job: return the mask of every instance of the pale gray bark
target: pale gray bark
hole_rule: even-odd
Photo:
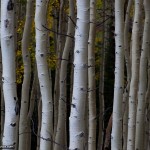
[[[122,148],[122,109],[123,90],[124,88],[124,38],[123,34],[124,26],[124,0],[116,0],[115,3],[115,44],[116,42],[115,51],[115,59],[116,57],[115,64],[115,74],[114,93],[114,97],[113,112],[112,119],[113,117],[112,126],[111,145],[112,150],[121,150]]]
[[[87,61],[88,54],[88,50],[87,52],[88,47],[88,43],[89,23],[89,9],[90,11],[89,1],[85,0],[79,1],[81,0],[77,0],[77,22],[75,34],[75,39],[74,58],[74,72],[73,91],[72,102],[71,107],[70,122],[70,143],[69,147],[71,150],[78,149],[83,150],[85,147],[85,120],[85,105],[87,98],[87,85],[88,77],[87,79],[88,67],[88,59]]]
[[[15,41],[14,22],[14,5],[9,6],[10,2],[9,0],[1,0],[1,45],[2,55],[3,73],[2,77],[3,85],[4,98],[5,104],[5,115],[4,130],[3,134],[2,145],[13,145],[15,150],[16,148],[17,150],[16,144],[17,146],[17,139],[16,134],[17,136],[18,117],[19,113],[19,109],[16,86],[16,74],[15,55]],[[12,0],[11,2],[14,4],[14,1]]]
[[[67,138],[66,131],[66,114],[67,116],[66,107],[68,102],[66,101],[68,100],[67,97],[66,89],[67,75],[67,67],[69,58],[69,54],[72,47],[73,41],[74,43],[73,39],[67,36],[65,45],[62,57],[60,72],[60,82],[59,80],[60,89],[59,98],[58,120],[56,133],[55,142],[60,144],[55,144],[54,149],[55,150],[59,150],[60,148],[60,146],[67,147],[67,143],[66,138]],[[74,25],[72,21],[76,20],[75,19],[74,5],[74,1],[70,0],[69,1],[69,9],[68,28],[67,35],[74,37]]]

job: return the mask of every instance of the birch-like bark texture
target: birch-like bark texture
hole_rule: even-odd
[[[71,108],[71,112],[69,120],[70,126],[70,147],[69,145],[70,150],[80,149],[81,150],[85,149],[85,105],[87,98],[87,85],[88,77],[87,79],[88,59],[87,61],[88,53],[88,43],[89,23],[89,9],[90,11],[89,5],[89,1],[85,0],[79,1],[81,0],[77,0],[77,24],[75,34],[75,40],[74,59],[74,75],[73,88],[73,92]]]
[[[132,36],[132,42],[131,57],[131,61],[132,67],[131,65],[132,75],[130,84],[129,101],[129,107],[128,124],[128,132],[127,149],[130,150],[135,150],[135,135],[136,117],[136,112],[137,94],[138,86],[139,76],[139,72],[140,54],[140,31],[140,20],[141,2],[143,1],[139,0],[135,0],[135,12],[133,25]]]
[[[150,104],[149,106],[150,102],[150,53],[148,50],[148,69],[147,67],[148,71],[148,81],[147,85],[148,83],[147,87],[148,85],[145,98],[145,102],[146,114],[146,125],[144,135],[145,133],[144,142],[145,140],[144,144],[144,148],[145,150],[149,150],[150,146],[149,148],[150,144],[150,135],[149,137],[150,133]]]
[[[30,54],[28,50],[30,38],[29,39],[31,32],[32,23],[33,15],[32,17],[33,7],[33,0],[27,0],[26,9],[26,18],[23,35],[22,42],[22,53],[24,68],[24,77],[22,87],[21,105],[20,115],[19,128],[19,150],[27,149],[28,144],[27,142],[29,138],[29,122],[27,121],[31,121],[28,118],[29,99],[30,79],[31,81],[31,65]]]
[[[3,73],[2,77],[3,85],[3,89],[5,105],[5,116],[4,129],[2,141],[2,145],[7,145],[7,146],[11,145],[15,147],[13,148],[16,149],[17,141],[16,137],[17,133],[18,118],[19,110],[17,95],[16,88],[16,71],[15,58],[15,54],[14,27],[14,1],[6,0],[1,0],[1,47],[2,53]]]
[[[129,37],[129,33],[130,25],[129,27],[130,15],[131,7],[133,3],[133,0],[129,0],[128,3],[126,12],[125,17],[124,35],[124,42],[125,58],[127,74],[127,83],[124,91],[123,98],[123,150],[126,150],[127,148],[127,141],[128,125],[128,106],[129,92],[130,88],[131,74],[131,69],[130,54],[130,50]]]
[[[146,102],[145,99],[147,87],[147,69],[148,59],[148,55],[150,48],[150,1],[148,0],[144,0],[145,18],[144,28],[143,37],[142,48],[140,62],[139,80],[139,85],[138,98],[138,102],[136,118],[136,128],[135,145],[135,149],[137,149],[141,150],[144,146],[144,131],[143,124],[145,121],[145,106]]]
[[[52,88],[50,82],[48,69],[47,58],[46,56],[47,52],[47,30],[42,26],[46,26],[46,21],[47,7],[48,1],[46,0],[40,1],[42,0],[36,0],[36,7],[35,18],[36,38],[36,57],[38,76],[39,82],[42,99],[42,120],[41,124],[40,143],[40,150],[51,150],[52,148],[52,142],[51,142],[53,134],[53,109],[52,92]]]
[[[90,0],[90,27],[89,32],[88,49],[88,67],[89,65],[88,72],[88,97],[89,113],[88,122],[89,120],[88,140],[88,150],[96,150],[96,104],[95,81],[95,47],[95,39],[96,27],[95,29],[96,21],[96,0]]]
[[[116,42],[115,49],[115,74],[114,93],[114,99],[113,110],[113,114],[112,119],[113,117],[112,124],[112,131],[111,146],[112,150],[121,150],[122,148],[122,101],[123,97],[124,79],[124,38],[123,34],[124,24],[124,0],[115,0],[115,44]]]
[[[67,68],[69,56],[70,51],[72,47],[74,41],[73,40],[73,39],[67,36],[65,45],[62,57],[60,72],[60,79],[59,83],[60,87],[59,99],[58,120],[56,133],[55,142],[60,144],[61,145],[55,144],[54,149],[55,150],[60,150],[60,146],[62,146],[67,147],[67,143],[66,138],[67,137],[66,132],[66,114],[67,116],[66,108],[67,100],[66,85],[67,79],[66,81],[67,75]],[[71,18],[68,18],[68,28],[67,35],[72,36],[73,38],[74,34],[74,28],[75,28],[72,20],[75,20],[75,14],[74,1],[73,0],[69,0],[69,17]]]

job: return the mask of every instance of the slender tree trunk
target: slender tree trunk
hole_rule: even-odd
[[[106,133],[104,146],[104,150],[110,149],[109,148],[109,146],[111,141],[111,137],[112,123],[112,115],[111,115],[106,129]]]
[[[4,130],[3,134],[2,145],[7,146],[11,145],[14,146],[14,149],[17,149],[16,144],[17,146],[17,138],[16,140],[17,130],[16,126],[17,128],[18,122],[19,108],[17,96],[16,87],[16,71],[15,58],[15,54],[14,27],[14,8],[13,6],[15,5],[13,0],[12,1],[8,0],[1,0],[1,45],[2,53],[3,73],[3,78],[2,76],[3,84],[3,88],[5,104],[5,117]]]
[[[112,131],[111,146],[112,150],[121,150],[122,148],[122,109],[123,90],[124,86],[124,38],[123,34],[124,24],[124,0],[116,0],[115,3],[115,39],[116,45],[115,56],[116,60],[115,61],[115,74],[114,93],[114,101],[113,110],[113,114],[112,119],[113,117],[112,126]]]
[[[89,127],[88,144],[88,150],[96,150],[96,103],[95,86],[95,50],[95,40],[96,30],[95,26],[96,22],[96,0],[90,0],[90,28],[89,32],[88,49],[88,91],[89,89],[88,95],[89,113],[89,118],[88,116],[89,122]]]
[[[19,131],[19,150],[27,149],[28,144],[27,142],[29,138],[28,135],[29,135],[28,131],[29,132],[28,112],[29,104],[29,91],[30,87],[31,71],[31,64],[30,55],[28,50],[31,31],[32,23],[33,16],[32,18],[33,2],[33,0],[27,0],[26,16],[26,20],[24,28],[23,36],[22,41],[22,52],[24,67],[24,76],[22,88],[21,106],[20,114]]]
[[[147,87],[147,71],[148,57],[148,53],[150,46],[150,27],[149,29],[150,23],[150,1],[148,0],[144,0],[145,18],[144,28],[143,37],[142,47],[140,63],[139,81],[138,101],[136,121],[136,129],[135,144],[135,148],[141,150],[144,146],[144,131],[143,124],[145,121],[145,105],[146,103],[145,99]]]
[[[42,117],[40,139],[40,150],[51,150],[52,148],[52,142],[51,142],[53,134],[53,110],[52,91],[52,87],[50,87],[50,82],[48,69],[47,58],[46,56],[47,52],[47,31],[43,26],[47,25],[46,21],[47,7],[48,1],[46,0],[40,1],[42,0],[36,0],[36,8],[35,19],[36,37],[36,58],[37,64],[38,76],[40,87],[42,99]]]
[[[149,150],[149,146],[150,142],[149,144],[150,140],[150,135],[149,137],[150,133],[150,53],[148,50],[148,75],[147,73],[148,77],[148,80],[147,87],[148,85],[145,98],[145,102],[146,114],[146,122],[145,133],[144,142],[145,140],[144,145],[145,143],[144,148],[145,150]]]
[[[89,23],[89,1],[85,0],[79,1],[81,0],[77,0],[77,23],[75,35],[75,40],[74,59],[74,80],[72,102],[71,106],[70,123],[70,147],[68,147],[72,150],[77,149],[83,150],[85,147],[85,105],[87,98],[87,83],[88,79],[87,77],[88,59],[87,61],[88,54],[88,50],[87,52],[88,47],[88,43]]]
[[[128,125],[128,102],[130,86],[131,76],[131,70],[130,53],[130,46],[128,38],[129,40],[129,32],[130,26],[129,26],[130,24],[129,23],[131,7],[133,2],[133,0],[129,0],[128,3],[128,4],[125,16],[125,20],[124,35],[124,42],[125,58],[127,74],[127,83],[124,91],[123,98],[123,150],[126,150],[127,148],[127,141]]]
[[[62,52],[63,47],[62,40],[62,35],[58,34],[57,43],[57,50],[56,52],[58,61],[57,59],[57,63],[56,67],[55,80],[54,95],[54,117],[55,115],[54,120],[54,136],[55,138],[57,128],[58,118],[58,105],[60,89],[59,81],[60,79],[60,72],[61,60],[62,54],[63,50]],[[59,22],[58,33],[62,33],[63,19],[64,15],[63,17],[64,5],[64,0],[60,0],[60,4],[59,17]]]
[[[128,125],[128,134],[127,149],[130,150],[135,150],[135,135],[136,117],[136,112],[137,94],[138,86],[139,76],[139,72],[140,54],[140,31],[140,19],[141,3],[143,1],[139,0],[135,0],[135,13],[133,26],[132,35],[132,53],[131,51],[132,66],[131,68],[132,74],[130,86],[129,99],[129,108]]]
[[[36,150],[39,150],[40,148],[40,134],[41,128],[42,114],[41,116],[42,110],[42,103],[41,98],[38,103],[38,126],[37,139],[37,146]]]
[[[103,42],[102,40],[101,54],[100,69],[100,74],[99,89],[99,108],[98,112],[99,116],[99,120],[98,131],[99,129],[98,138],[98,143],[97,148],[101,150],[103,146],[103,139],[104,133],[103,129],[104,125],[103,119],[104,109],[104,82],[105,66],[105,52],[107,43],[106,45],[105,45],[107,38],[105,38],[105,35],[107,31],[106,26],[107,28],[106,24],[109,22],[104,19],[106,19],[105,8],[106,4],[105,6],[106,1],[104,0],[103,1],[103,19],[102,19],[104,23],[102,28],[103,28],[102,38]]]
[[[69,37],[67,37],[62,57],[62,59],[60,71],[60,79],[59,83],[60,87],[59,101],[58,118],[57,130],[56,133],[55,142],[60,144],[61,145],[55,144],[54,150],[60,150],[60,146],[62,146],[67,147],[66,134],[66,117],[67,113],[66,110],[67,98],[66,88],[67,76],[67,68],[69,57],[69,53],[72,47],[73,41],[74,40]],[[67,35],[74,36],[74,25],[72,21],[73,20],[75,19],[74,5],[74,1],[73,0],[69,0],[69,17],[71,18],[68,18],[68,28]]]

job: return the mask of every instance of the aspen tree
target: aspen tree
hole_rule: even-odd
[[[42,99],[42,120],[41,124],[40,143],[40,150],[48,150],[52,149],[52,142],[51,142],[53,134],[53,107],[51,86],[49,76],[47,60],[46,53],[47,55],[47,30],[43,27],[46,26],[46,21],[47,7],[48,1],[46,0],[40,1],[42,0],[36,0],[36,6],[35,19],[36,37],[36,57],[38,76],[39,82]]]
[[[136,128],[135,145],[135,149],[137,149],[141,150],[144,146],[144,131],[143,124],[145,121],[145,100],[147,85],[147,71],[148,57],[148,53],[150,46],[150,27],[149,29],[150,23],[150,1],[148,0],[144,0],[145,18],[144,28],[143,37],[142,48],[140,62],[139,80],[138,100],[137,110],[136,119]]]
[[[115,49],[115,59],[116,57],[115,64],[115,74],[114,93],[114,99],[113,110],[113,114],[112,119],[113,117],[112,126],[112,131],[111,146],[112,150],[121,150],[122,148],[122,101],[123,97],[124,79],[124,38],[123,34],[124,24],[124,0],[116,0],[115,3],[115,44],[116,42]]]
[[[96,19],[96,0],[90,0],[90,28],[89,32],[88,49],[88,67],[89,65],[88,72],[88,91],[89,89],[88,95],[89,113],[89,118],[88,116],[89,121],[89,125],[88,142],[88,150],[96,150],[96,105],[95,88],[95,51],[94,53],[95,47],[95,35],[96,27],[95,29]]]
[[[71,108],[71,112],[69,120],[70,126],[70,144],[69,148],[72,150],[77,149],[83,150],[85,147],[85,105],[87,97],[87,83],[88,79],[87,77],[88,59],[87,61],[88,53],[88,43],[89,23],[89,1],[85,0],[79,1],[81,0],[77,0],[77,22],[75,34],[75,39],[74,58],[74,72],[73,87],[73,91]]]
[[[147,67],[148,71],[148,75],[147,73],[148,77],[147,89],[146,93],[145,100],[145,102],[146,116],[145,114],[146,118],[145,117],[146,122],[146,126],[144,131],[145,131],[144,135],[145,133],[144,140],[144,148],[145,150],[149,150],[150,142],[149,134],[150,132],[150,120],[149,122],[150,118],[150,104],[149,106],[150,102],[150,53],[148,50],[148,69]]]
[[[132,41],[131,58],[131,65],[132,63],[131,69],[132,73],[130,85],[129,100],[129,107],[128,124],[128,132],[127,149],[130,150],[134,150],[135,148],[135,135],[136,117],[136,112],[137,94],[138,87],[139,75],[139,70],[140,52],[140,20],[141,2],[143,1],[139,0],[135,0],[135,12],[133,25],[132,36]]]
[[[20,114],[19,129],[19,148],[20,150],[25,149],[27,149],[28,144],[27,142],[29,138],[29,131],[28,133],[29,127],[28,111],[29,105],[29,91],[30,87],[31,71],[31,65],[30,54],[28,50],[31,31],[33,15],[32,10],[33,12],[33,0],[27,0],[26,11],[26,18],[23,35],[22,42],[22,52],[24,67],[24,76],[22,88],[21,106]]]
[[[67,99],[66,88],[67,68],[69,56],[70,51],[72,47],[74,41],[73,40],[70,36],[74,37],[74,27],[75,29],[73,22],[74,24],[73,20],[75,20],[74,3],[74,1],[73,0],[69,0],[69,15],[68,28],[67,35],[70,35],[66,37],[66,40],[64,49],[62,57],[60,72],[60,82],[59,80],[60,89],[59,98],[58,121],[56,133],[55,142],[60,144],[61,145],[55,144],[54,150],[60,150],[60,146],[62,146],[67,147],[66,142],[67,142],[65,137],[67,136],[66,133],[66,113],[67,115],[66,108]]]
[[[131,69],[130,54],[130,50],[129,39],[128,41],[129,37],[129,31],[130,25],[129,27],[130,23],[129,25],[130,15],[131,8],[133,1],[134,0],[129,0],[128,3],[126,12],[125,17],[124,35],[124,45],[125,55],[125,59],[127,74],[127,83],[124,91],[123,98],[123,150],[126,150],[127,148],[127,136],[128,130],[127,132],[128,128],[128,105],[129,91],[130,87],[131,73]]]
[[[17,133],[18,117],[19,113],[19,108],[17,96],[16,87],[16,71],[15,58],[15,54],[14,27],[14,5],[15,5],[13,0],[1,0],[1,45],[2,55],[3,73],[2,77],[3,85],[3,89],[5,105],[5,115],[4,130],[3,134],[2,145],[7,146],[12,145],[10,146],[14,146],[14,149],[17,149],[16,144],[17,146],[17,141],[16,137]]]

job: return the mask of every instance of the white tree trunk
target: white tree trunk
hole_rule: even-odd
[[[5,106],[5,117],[4,130],[3,134],[2,145],[6,146],[13,145],[14,147],[14,149],[16,149],[17,141],[16,137],[17,133],[18,118],[19,112],[19,108],[16,90],[16,71],[15,58],[15,54],[14,27],[14,1],[12,0],[1,0],[1,45],[2,53],[3,73],[3,78],[2,76],[3,83],[3,87]]]
[[[96,150],[96,104],[95,85],[95,50],[95,35],[96,27],[95,29],[96,21],[96,0],[90,0],[90,28],[89,32],[88,49],[88,83],[88,96],[89,114],[89,118],[88,116],[89,122],[88,145],[88,150]]]
[[[141,0],[135,0],[135,13],[133,26],[132,35],[132,50],[131,55],[132,59],[131,61],[132,66],[131,68],[132,74],[130,86],[129,99],[129,108],[128,125],[128,134],[127,149],[130,150],[135,150],[135,135],[136,117],[136,112],[137,94],[138,87],[139,75],[139,71],[140,53],[140,35],[139,37],[140,31],[140,19],[141,4]]]
[[[73,150],[78,149],[83,150],[85,147],[85,140],[84,142],[85,136],[85,105],[87,98],[87,80],[88,82],[87,76],[88,66],[87,61],[88,53],[88,43],[89,23],[89,1],[85,0],[79,1],[81,0],[77,0],[77,23],[75,35],[75,40],[74,59],[74,72],[73,91],[72,102],[71,106],[70,123],[70,150]]]
[[[136,129],[135,148],[141,150],[144,146],[144,130],[143,125],[145,121],[145,105],[146,103],[145,99],[147,87],[147,71],[148,57],[148,53],[150,49],[150,14],[150,1],[148,0],[144,0],[145,18],[144,28],[143,37],[142,47],[140,63],[139,81],[138,101],[136,121]]]
[[[22,87],[21,107],[20,113],[19,130],[19,150],[27,149],[28,144],[27,142],[29,138],[28,136],[30,133],[28,132],[29,128],[29,122],[27,121],[31,121],[28,118],[29,99],[29,97],[30,82],[31,76],[31,65],[30,54],[28,50],[31,31],[33,15],[32,13],[33,11],[33,0],[27,0],[26,11],[26,18],[23,35],[22,42],[22,52],[24,68],[24,77]]]
[[[51,150],[52,148],[52,142],[51,142],[53,134],[53,109],[52,92],[49,76],[47,60],[46,53],[47,55],[47,31],[43,26],[47,25],[46,24],[47,5],[48,1],[46,0],[40,1],[42,0],[36,0],[36,8],[35,19],[36,37],[36,58],[37,64],[38,76],[40,87],[42,99],[42,117],[40,139],[40,150]]]
[[[122,101],[123,97],[124,81],[124,36],[123,32],[124,28],[124,0],[116,0],[115,3],[115,40],[116,44],[115,51],[115,59],[116,57],[115,64],[115,74],[114,93],[114,99],[113,110],[113,114],[112,119],[113,117],[112,127],[112,131],[111,146],[112,150],[121,150],[122,148]]]
[[[67,114],[66,109],[66,105],[68,102],[66,90],[66,85],[67,79],[66,81],[67,75],[67,68],[69,57],[69,53],[72,47],[73,41],[74,43],[73,39],[67,36],[65,45],[62,57],[60,73],[60,79],[59,83],[60,87],[59,100],[58,119],[56,134],[55,141],[56,143],[60,143],[59,144],[55,144],[54,150],[60,150],[60,146],[67,147],[66,134],[66,116]],[[73,38],[74,34],[74,28],[75,28],[73,23],[72,20],[74,21],[75,19],[74,5],[74,1],[73,0],[69,0],[69,17],[71,18],[68,18],[68,28],[67,35],[72,36]]]

